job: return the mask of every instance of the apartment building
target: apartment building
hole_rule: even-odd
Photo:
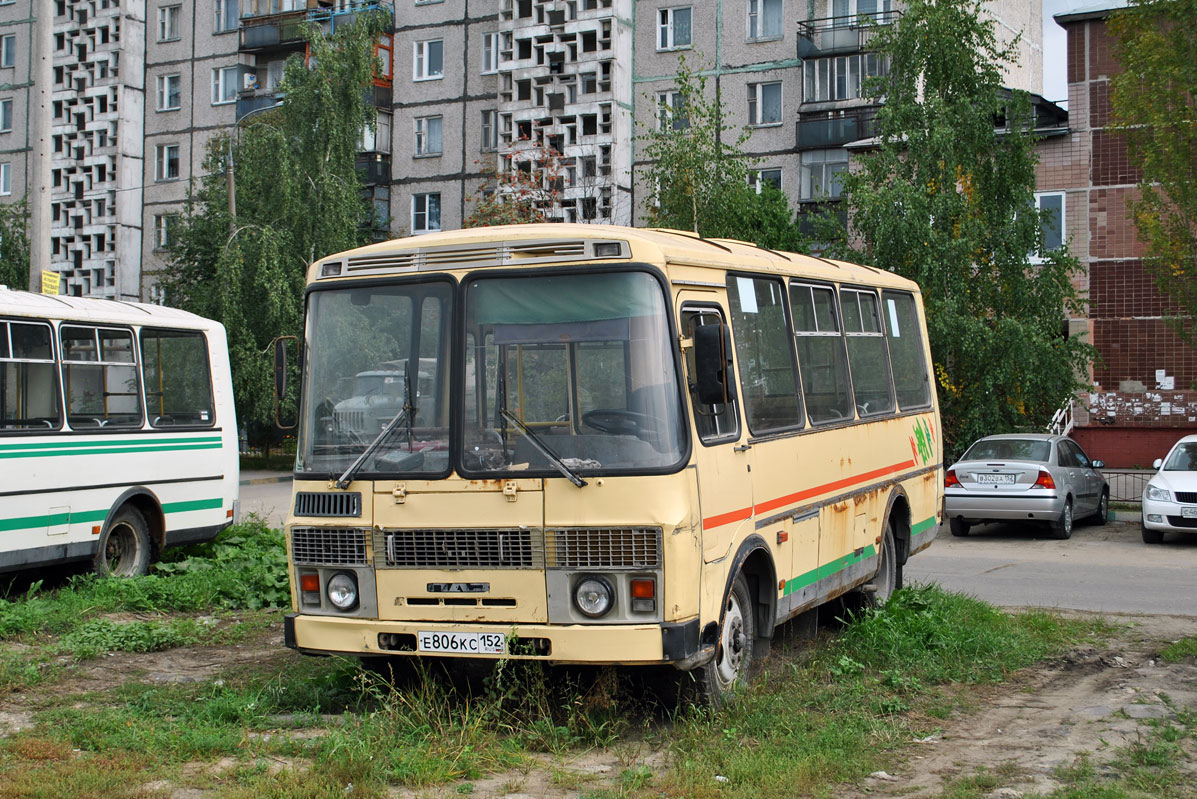
[[[545,211],[561,221],[633,224],[643,217],[645,192],[635,184],[639,131],[662,123],[661,108],[671,106],[679,57],[708,76],[708,90],[720,92],[732,126],[749,126],[748,154],[758,160],[757,185],[778,185],[798,207],[835,201],[847,157],[844,145],[869,135],[873,110],[860,95],[861,80],[882,67],[865,50],[874,23],[891,24],[901,11],[891,0],[396,0],[52,0],[0,0],[0,127],[0,192],[0,202],[22,197],[33,151],[29,122],[33,15],[53,12],[54,131],[51,269],[63,274],[66,293],[150,299],[191,181],[202,174],[208,140],[280,100],[276,91],[288,56],[305,53],[302,25],[314,22],[330,33],[371,7],[390,10],[394,23],[375,48],[382,69],[372,93],[378,127],[364,133],[359,160],[376,213],[396,235],[459,227],[495,170],[523,170],[544,176],[555,197]],[[1009,73],[1010,86],[1036,91],[1041,70],[1040,0],[992,0],[987,4],[1003,36],[1021,32],[1021,57]]]

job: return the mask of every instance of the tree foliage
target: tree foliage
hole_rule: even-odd
[[[5,285],[12,289],[24,289],[29,286],[30,244],[27,231],[28,219],[28,202],[23,199],[14,203],[0,205],[0,285]]]
[[[922,287],[948,451],[960,451],[978,436],[1031,427],[1042,429],[1054,412],[1076,389],[1093,350],[1081,341],[1064,335],[1066,312],[1081,312],[1071,277],[1079,263],[1064,250],[1047,253],[1041,263],[1031,264],[1029,255],[1042,249],[1041,221],[1034,204],[1036,160],[1028,95],[1002,90],[999,65],[1012,59],[1014,50],[997,45],[992,20],[983,19],[980,1],[941,3],[930,0],[910,0],[897,24],[878,30],[875,47],[888,63],[888,74],[871,82],[870,90],[885,100],[878,112],[879,143],[845,179],[844,196],[849,204],[853,239],[849,257],[886,268],[918,282]]]
[[[559,207],[563,192],[563,170],[560,154],[544,145],[496,155],[494,160],[483,167],[484,181],[477,195],[467,197],[467,201],[473,203],[473,209],[461,226],[466,228],[546,222],[551,221],[551,212]]]
[[[1161,291],[1175,300],[1179,312],[1173,320],[1178,331],[1197,344],[1197,329],[1192,322],[1197,310],[1197,109],[1194,104],[1197,99],[1197,34],[1197,0],[1133,0],[1129,8],[1112,13],[1108,25],[1115,39],[1115,55],[1124,70],[1113,77],[1111,99],[1113,122],[1126,137],[1132,160],[1143,171],[1139,197],[1130,203],[1137,231],[1147,250],[1146,262]]]
[[[273,388],[269,344],[276,336],[301,334],[306,267],[312,260],[366,243],[371,208],[363,196],[363,182],[354,164],[362,129],[374,123],[374,112],[367,99],[375,67],[373,46],[386,21],[381,15],[367,14],[327,39],[313,26],[308,33],[310,64],[298,55],[288,61],[279,93],[284,101],[270,110],[244,117],[231,135],[216,136],[209,143],[201,177],[188,198],[162,281],[167,303],[221,321],[227,329],[238,417],[263,436],[273,427]],[[235,217],[230,215],[226,167],[231,154],[235,183]]]
[[[804,246],[786,196],[771,186],[763,186],[759,194],[750,182],[755,164],[742,152],[751,135],[751,128],[736,129],[727,123],[720,93],[708,94],[706,76],[690,67],[682,55],[675,78],[676,104],[659,110],[653,125],[643,126],[637,137],[643,144],[642,158],[650,162],[642,173],[641,183],[649,190],[645,208],[647,226],[693,231],[706,237],[723,237],[749,241],[770,249],[799,250]]]

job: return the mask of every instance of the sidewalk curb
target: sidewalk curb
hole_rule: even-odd
[[[1109,516],[1112,520],[1132,522],[1141,521],[1141,511],[1117,510],[1119,511],[1111,511]]]
[[[265,485],[288,482],[292,481],[292,476],[288,474],[275,477],[263,477],[244,479],[239,480],[239,484],[243,486],[248,485]]]

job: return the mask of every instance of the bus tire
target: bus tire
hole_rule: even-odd
[[[146,574],[150,563],[152,545],[147,525],[141,513],[131,505],[125,505],[116,513],[100,536],[93,558],[93,569],[99,577],[132,577]]]
[[[887,603],[894,593],[902,587],[903,573],[902,565],[898,562],[893,520],[891,516],[887,523],[879,554],[880,563],[877,574],[866,586],[870,606],[880,607]]]
[[[755,602],[743,573],[739,573],[734,580],[725,599],[715,656],[698,670],[697,679],[701,702],[711,707],[721,707],[734,691],[746,685],[754,659],[754,644],[756,636]]]

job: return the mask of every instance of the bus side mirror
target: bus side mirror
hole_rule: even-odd
[[[294,336],[279,336],[272,342],[274,354],[273,372],[274,388],[274,413],[276,426],[281,429],[290,429],[296,427],[296,420],[292,419],[287,422],[280,420],[280,407],[286,403],[288,384],[288,371],[297,360],[289,350],[293,348],[298,353],[298,338]]]
[[[732,351],[729,328],[723,323],[712,325],[700,325],[693,330],[696,391],[699,402],[706,405],[727,404],[736,398],[732,382]]]

